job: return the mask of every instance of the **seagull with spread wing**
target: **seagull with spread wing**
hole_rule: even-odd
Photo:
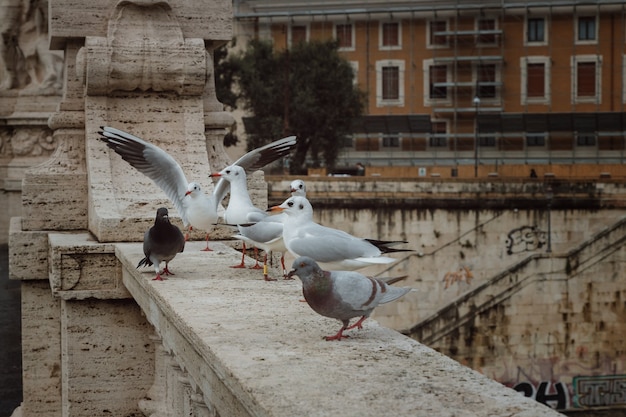
[[[220,180],[216,185],[212,194],[208,195],[203,192],[199,184],[188,181],[179,163],[170,155],[161,148],[127,132],[114,128],[106,126],[99,132],[103,141],[133,167],[151,179],[157,186],[163,190],[178,212],[188,232],[194,228],[206,231],[206,246],[205,251],[210,251],[209,244],[209,234],[218,220],[218,207],[228,192],[229,182]],[[290,136],[250,151],[236,161],[234,165],[251,172],[289,154],[296,144],[296,136]]]

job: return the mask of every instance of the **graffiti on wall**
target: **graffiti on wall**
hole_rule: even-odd
[[[522,393],[527,397],[535,399],[538,402],[557,410],[563,410],[568,408],[569,402],[569,395],[566,384],[559,382],[541,381],[537,386],[529,382],[523,382],[519,383],[513,387],[514,390]]]
[[[565,383],[559,382],[542,381],[536,384],[529,382],[519,382],[512,388],[525,396],[533,399],[556,410],[563,410],[571,408],[618,407],[626,406],[626,375],[601,375],[599,376],[575,376],[572,381],[572,398],[570,403],[570,391]]]
[[[547,233],[534,226],[523,226],[512,230],[507,234],[506,246],[508,255],[521,252],[538,250],[546,244]]]
[[[573,378],[574,407],[583,408],[605,406],[626,406],[626,375],[604,375],[602,376],[579,376]]]
[[[442,281],[445,282],[444,290],[455,283],[465,281],[469,285],[473,276],[471,270],[467,266],[463,266],[457,271],[451,271],[446,273]]]

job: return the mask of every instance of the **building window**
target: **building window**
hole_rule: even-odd
[[[479,138],[479,146],[482,147],[495,147],[496,145],[496,136],[494,133],[488,134],[490,133],[480,133]]]
[[[595,80],[596,68],[596,62],[577,62],[577,86],[576,93],[577,97],[594,97],[596,94],[596,84]]]
[[[400,140],[398,136],[399,135],[383,135],[382,140],[382,144],[383,148],[399,148],[400,146]]]
[[[382,68],[382,96],[383,100],[399,100],[399,68],[396,66],[388,66]]]
[[[308,33],[307,26],[305,25],[291,25],[289,33],[290,36],[289,41],[289,45],[294,46],[301,42],[306,42]]]
[[[427,37],[429,41],[428,44],[429,47],[448,47],[448,39],[446,35],[442,35],[437,33],[446,32],[447,30],[447,21],[443,20],[439,20],[435,21],[430,21],[427,27],[428,31]]]
[[[577,18],[577,41],[585,43],[592,42],[596,41],[597,37],[597,29],[596,20],[595,16],[582,16]]]
[[[357,61],[349,61],[350,66],[351,65],[353,73],[353,83],[354,85],[358,85],[359,82],[358,78],[359,68],[359,62]]]
[[[537,57],[530,56],[520,58],[521,78],[521,104],[532,103],[539,103],[548,104],[550,100],[550,58],[541,56]]]
[[[400,49],[401,45],[400,24],[396,22],[381,22],[380,27],[380,49],[386,50],[395,49]]]
[[[596,138],[595,134],[591,133],[577,133],[576,136],[576,142],[577,146],[584,147],[595,147],[596,145]]]
[[[597,103],[601,102],[600,90],[601,70],[601,59],[597,56],[574,56],[572,65],[573,67],[572,88],[574,102],[584,102]]]
[[[526,21],[526,41],[528,44],[535,43],[539,43],[541,44],[546,42],[545,19],[543,18],[528,18]]]
[[[401,60],[384,60],[376,62],[376,70],[377,106],[381,107],[388,106],[404,106],[404,79],[405,63]]]
[[[478,64],[476,68],[477,73],[476,76],[477,88],[478,90],[474,93],[480,98],[496,98],[496,64]]]
[[[335,36],[337,40],[339,49],[342,50],[354,50],[355,47],[354,42],[354,25],[347,23],[345,24],[337,24],[335,27]]]
[[[447,82],[447,65],[434,65],[429,67],[429,99],[447,99],[447,85],[441,85]]]
[[[546,143],[546,136],[547,136],[545,132],[540,132],[542,133],[527,133],[526,136],[526,146],[529,147],[545,147]]]
[[[545,98],[545,63],[527,63],[527,85],[526,94],[527,98]]]
[[[477,28],[479,32],[478,37],[478,43],[483,44],[488,44],[492,45],[496,43],[496,35],[494,32],[496,29],[496,20],[491,18],[487,19],[483,18],[477,20]]]
[[[447,123],[444,121],[431,121],[431,135],[429,139],[429,147],[435,147],[439,148],[443,147],[447,147]]]
[[[354,146],[355,151],[360,151],[358,152],[367,151],[380,151],[380,141],[378,136],[374,137],[365,136],[356,137],[355,141]]]

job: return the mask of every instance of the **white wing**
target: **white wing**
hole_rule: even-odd
[[[290,251],[301,256],[308,256],[320,263],[325,263],[336,262],[348,259],[355,259],[365,257],[378,257],[382,253],[377,248],[363,239],[355,237],[343,231],[323,226],[313,222],[307,222],[294,227],[289,235],[289,238],[286,244]],[[284,226],[292,229],[292,221]]]
[[[150,178],[158,187],[162,189],[178,211],[185,225],[189,223],[183,202],[188,184],[187,180],[182,169],[175,159],[162,149],[131,134],[111,127],[103,127],[101,133],[101,139],[113,150],[120,155],[123,159],[140,172]]]
[[[296,145],[297,141],[295,136],[289,136],[250,151],[235,161],[233,165],[238,165],[244,168],[247,173],[255,171],[276,160],[289,154]],[[216,204],[220,204],[228,192],[229,186],[229,182],[220,178],[214,190],[214,194],[216,197]]]

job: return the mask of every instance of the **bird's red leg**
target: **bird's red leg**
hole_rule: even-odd
[[[347,338],[350,336],[344,335],[343,336],[343,331],[346,330],[346,326],[342,326],[342,327],[336,335],[332,336],[327,336],[323,338],[328,341],[335,340],[341,340],[341,338]]]
[[[154,279],[153,277],[153,280],[158,281],[162,281],[168,278],[161,277],[163,276],[161,274],[165,271],[161,272],[157,265],[157,268],[155,268],[156,275]],[[167,268],[167,263],[166,265],[166,270]]]
[[[185,242],[189,240],[190,232],[192,230],[192,226],[189,226],[185,234],[184,238]]]
[[[166,261],[165,267],[162,273],[165,275],[173,275],[171,276],[176,275],[170,271],[169,271],[168,267],[168,263]]]
[[[240,264],[231,266],[231,268],[245,268],[244,257],[245,259],[245,249],[246,251],[245,243],[242,243],[242,257],[241,262]]]
[[[202,249],[202,251],[211,251],[213,250],[209,248],[209,233],[207,233],[206,236],[206,248]]]
[[[366,316],[362,316],[355,324],[346,328],[346,330],[349,330],[355,328],[362,329],[362,324],[367,318]]]
[[[286,269],[284,261],[284,254],[282,254],[281,259],[281,264],[283,271],[283,276],[284,280],[291,280],[295,279],[293,277],[289,277],[286,271]]]
[[[254,251],[255,265],[250,268],[251,269],[260,269],[262,268],[259,263],[258,260],[258,250],[255,246]]]

